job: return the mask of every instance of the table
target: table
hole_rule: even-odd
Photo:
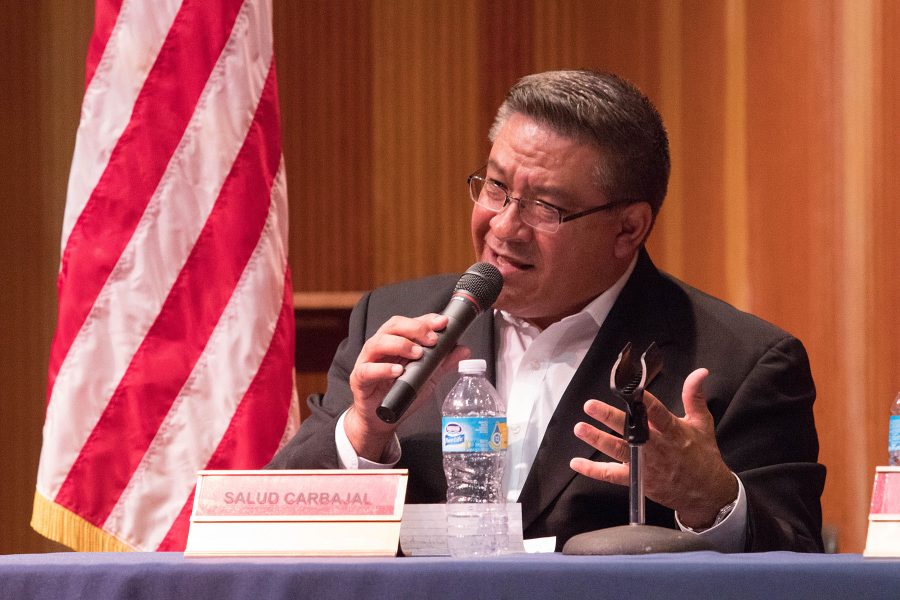
[[[486,559],[404,558],[186,559],[180,553],[69,553],[0,556],[0,598],[74,598],[97,599],[128,598],[254,599],[301,598],[453,598],[463,600],[482,598],[548,598],[572,600],[583,598],[647,599],[662,598],[719,599],[744,598],[789,599],[872,598],[900,598],[900,560],[868,559],[853,554],[813,555],[785,552],[727,555],[709,552],[664,555],[589,557],[554,554],[505,556]]]

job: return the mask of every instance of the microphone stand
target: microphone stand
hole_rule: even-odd
[[[661,353],[653,342],[637,361],[632,360],[632,346],[629,341],[620,353],[610,373],[610,387],[614,394],[625,402],[626,418],[623,437],[629,444],[630,464],[629,487],[629,525],[607,528],[577,535],[568,540],[563,549],[563,554],[576,555],[624,555],[709,550],[713,549],[697,536],[672,529],[645,525],[645,499],[643,489],[642,456],[643,446],[649,438],[649,428],[646,409],[643,399],[644,390],[662,369],[663,363]]]

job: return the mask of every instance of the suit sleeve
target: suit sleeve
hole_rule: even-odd
[[[824,486],[825,468],[818,463],[818,443],[813,414],[815,390],[806,353],[800,341],[787,335],[765,351],[743,380],[725,411],[717,428],[717,435],[724,460],[741,479],[746,489],[748,505],[747,551],[793,550],[811,552],[822,551],[820,497]]]
[[[347,338],[340,343],[328,372],[327,391],[320,401],[309,399],[310,416],[304,419],[300,430],[288,444],[278,452],[266,468],[273,469],[325,469],[340,468],[335,440],[335,427],[339,418],[352,405],[352,395],[349,385],[349,376],[365,341],[368,306],[371,294],[366,294],[356,305],[351,314]]]

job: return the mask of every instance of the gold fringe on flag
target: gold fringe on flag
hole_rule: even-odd
[[[31,527],[40,535],[69,547],[76,551],[91,552],[127,552],[135,549],[101,529],[91,524],[76,514],[35,492]]]

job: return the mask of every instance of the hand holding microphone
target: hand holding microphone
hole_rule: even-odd
[[[407,364],[402,375],[396,380],[376,411],[377,416],[386,423],[396,423],[412,403],[421,387],[435,371],[446,356],[453,350],[462,334],[480,313],[492,306],[499,295],[503,285],[503,278],[498,269],[489,263],[481,262],[473,265],[461,276],[447,305],[441,314],[448,317],[448,325],[438,333],[438,340],[434,346],[425,348],[420,358]]]

